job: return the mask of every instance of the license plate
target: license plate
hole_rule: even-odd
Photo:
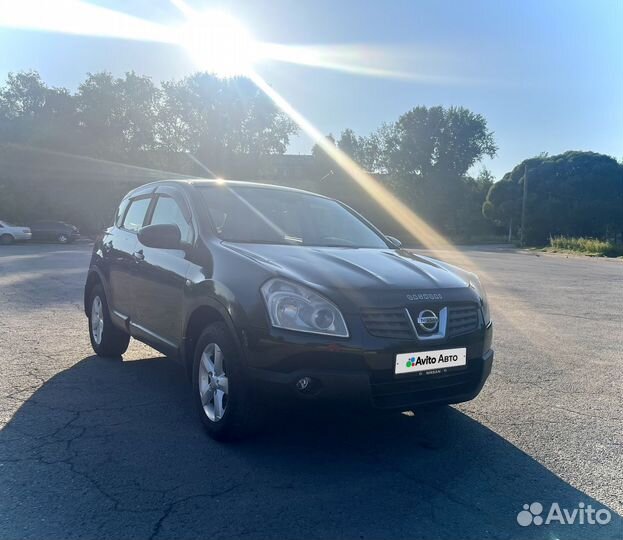
[[[452,349],[397,354],[395,364],[395,374],[403,374],[443,369],[466,365],[466,348],[456,348]]]

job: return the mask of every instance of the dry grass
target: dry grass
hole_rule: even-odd
[[[595,256],[601,256],[614,257],[623,256],[623,246],[617,245],[610,242],[592,238],[578,237],[579,238],[571,237],[558,236],[550,238],[550,242],[549,251],[558,251],[571,252]]]

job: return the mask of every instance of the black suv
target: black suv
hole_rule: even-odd
[[[193,180],[156,182],[131,191],[120,204],[113,223],[95,243],[84,296],[92,347],[99,356],[122,356],[131,336],[184,363],[192,380],[192,395],[201,419],[211,435],[221,440],[241,436],[256,424],[263,401],[273,396],[348,403],[395,411],[471,400],[479,393],[492,368],[492,326],[485,292],[476,275],[401,248],[398,240],[387,237],[357,213],[336,200],[294,189],[242,182]]]
[[[77,227],[60,221],[37,221],[30,226],[32,234],[32,239],[36,241],[54,241],[65,244],[73,242],[80,238],[80,233]]]

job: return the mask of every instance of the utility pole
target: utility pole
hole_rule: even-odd
[[[523,186],[522,208],[521,215],[521,227],[520,246],[525,247],[526,236],[525,232],[526,220],[526,204],[528,184],[528,167],[526,163],[524,171]]]

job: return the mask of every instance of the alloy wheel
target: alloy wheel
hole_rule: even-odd
[[[218,344],[214,343],[209,343],[205,348],[202,353],[199,369],[199,392],[204,412],[211,421],[218,422],[223,416],[227,407],[228,397],[228,379],[225,370],[225,359],[222,351]]]
[[[96,296],[93,300],[92,305],[90,322],[91,324],[91,330],[92,336],[96,344],[99,345],[102,340],[104,326],[103,309],[103,305],[101,300],[99,296]]]

